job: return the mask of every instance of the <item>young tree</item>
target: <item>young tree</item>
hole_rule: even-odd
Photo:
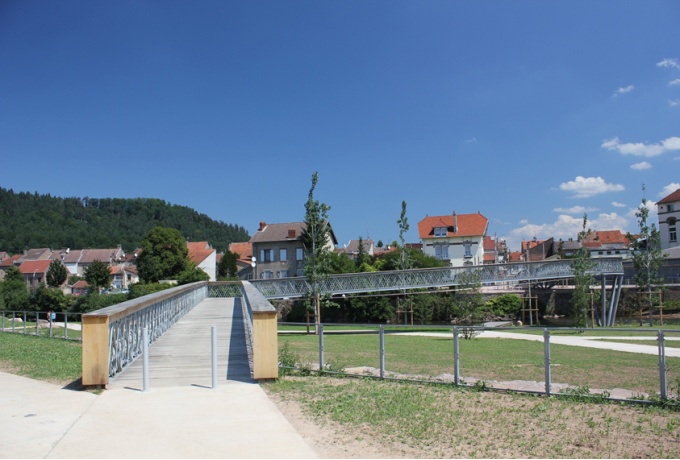
[[[94,260],[84,272],[84,278],[93,290],[94,288],[98,294],[100,293],[102,288],[106,288],[110,285],[112,276],[111,269],[109,265],[99,260]]]
[[[647,221],[649,213],[649,209],[647,206],[647,201],[644,197],[636,213],[639,226],[639,235],[632,235],[628,232],[627,237],[631,243],[633,250],[632,260],[635,271],[634,279],[638,287],[639,293],[646,292],[647,302],[649,310],[649,325],[653,327],[653,288],[659,288],[663,281],[662,277],[658,273],[665,257],[660,248],[660,235],[654,223],[648,225]],[[643,193],[645,189],[643,185]]]
[[[405,235],[409,228],[408,220],[406,214],[406,202],[402,200],[402,208],[400,218],[397,222],[399,226],[399,232],[400,244],[398,248],[399,254],[399,262],[400,260],[399,269],[401,270],[405,270],[411,267],[409,255],[405,246]],[[406,291],[403,289],[403,296],[397,300],[398,310],[404,313],[404,324],[408,324],[408,319],[407,312],[410,312],[411,316],[411,323],[413,323],[413,307],[410,299],[406,299]]]
[[[56,259],[51,262],[46,277],[46,281],[48,286],[55,288],[61,287],[68,278],[68,271],[64,266],[59,259]]]
[[[360,269],[363,264],[367,262],[367,255],[364,248],[363,242],[363,238],[359,235],[358,246],[358,252],[356,260],[357,271],[361,271]]]
[[[312,176],[312,183],[305,206],[305,216],[304,220],[305,226],[301,234],[301,238],[305,254],[303,272],[308,281],[309,289],[307,295],[308,301],[312,306],[316,316],[316,324],[321,323],[321,283],[329,278],[331,271],[331,259],[329,255],[332,251],[331,236],[331,230],[328,224],[328,213],[331,207],[314,199],[314,191],[318,181],[318,172],[314,172]]]
[[[178,230],[172,228],[156,227],[151,229],[144,239],[141,246],[142,251],[136,262],[139,276],[141,281],[147,283],[154,283],[166,279],[175,279],[187,269],[189,261],[186,241]]]
[[[587,327],[588,323],[588,312],[591,306],[591,298],[590,287],[595,281],[594,277],[591,272],[595,264],[590,257],[589,250],[585,247],[583,243],[591,232],[587,227],[587,214],[584,213],[582,230],[579,234],[579,241],[581,241],[581,246],[576,253],[571,266],[574,277],[574,281],[575,287],[571,297],[572,312],[577,327]],[[605,326],[604,321],[604,317],[601,324]]]
[[[210,277],[205,271],[198,267],[195,263],[190,261],[186,269],[181,273],[177,276],[178,285],[182,285],[200,281],[208,281]]]
[[[457,324],[468,326],[473,326],[478,325],[483,322],[486,312],[481,291],[481,282],[477,273],[471,271],[466,273],[462,273],[458,275],[460,283],[455,294],[453,306],[453,315],[456,319]],[[476,334],[473,329],[463,328],[462,331],[464,339],[472,339]]]

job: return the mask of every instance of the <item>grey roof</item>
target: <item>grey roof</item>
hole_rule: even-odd
[[[668,260],[669,259],[680,259],[680,246],[675,246],[670,248],[662,250],[663,254],[665,254]]]
[[[355,240],[350,240],[350,241],[345,249],[345,253],[358,253],[359,249],[359,239]],[[364,251],[368,253],[374,245],[374,241],[371,239],[362,239],[362,244]]]
[[[301,233],[306,227],[304,222],[291,222],[289,223],[267,224],[266,225],[263,230],[258,230],[253,236],[250,241],[252,243],[258,243],[275,242],[300,240]],[[293,239],[289,238],[289,229],[295,229],[295,238]],[[331,237],[333,244],[337,244],[337,240],[331,227]]]

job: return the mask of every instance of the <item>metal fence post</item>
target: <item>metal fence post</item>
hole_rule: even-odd
[[[551,392],[551,363],[550,340],[550,331],[546,327],[544,330],[544,355],[545,377],[545,391],[547,396],[550,396]]]
[[[64,338],[67,339],[68,339],[68,332],[67,334],[68,328],[68,324],[67,313],[63,313],[64,317]]]
[[[459,330],[458,326],[454,326],[453,331],[454,358],[454,383],[456,386],[459,385],[460,377],[459,360],[460,356],[459,347]]]
[[[149,331],[147,326],[142,329],[142,343],[143,365],[143,391],[145,392],[149,390],[149,370],[148,347],[148,343]]]
[[[325,365],[324,362],[324,342],[323,325],[319,324],[318,328],[319,332],[319,372],[323,371]]]
[[[380,354],[380,378],[383,379],[385,371],[385,354],[384,331],[384,326],[380,324],[379,328],[379,332]]]
[[[25,310],[23,313],[23,330],[24,336],[27,332],[27,315]]]
[[[37,312],[36,314],[35,331],[37,337],[39,334],[39,312]]]
[[[218,375],[217,354],[217,327],[212,325],[211,330],[212,366],[212,389],[216,389],[218,385],[218,380],[217,373]]]
[[[657,335],[658,345],[659,370],[660,380],[660,395],[663,400],[667,399],[667,370],[665,356],[665,339],[663,331],[659,330]]]

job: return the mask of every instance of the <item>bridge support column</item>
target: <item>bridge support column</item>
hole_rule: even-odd
[[[109,320],[108,316],[84,316],[82,318],[82,384],[85,386],[106,386],[109,382],[109,345],[108,341],[109,331]]]
[[[277,313],[274,309],[273,311],[253,311],[252,315],[253,331],[253,379],[274,379],[278,378],[278,349],[277,326]]]

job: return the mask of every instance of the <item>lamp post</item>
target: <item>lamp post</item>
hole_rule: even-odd
[[[257,260],[255,256],[252,256],[251,261],[252,273],[253,273],[252,275],[254,279],[257,279],[256,268],[257,263],[256,265]]]

